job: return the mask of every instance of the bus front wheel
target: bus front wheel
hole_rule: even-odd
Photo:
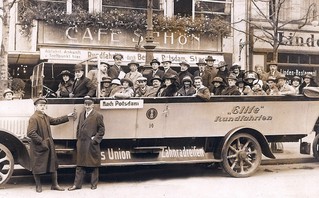
[[[224,145],[222,152],[222,165],[224,170],[230,175],[234,177],[238,177],[240,178],[244,177],[248,177],[254,174],[257,170],[261,162],[262,153],[261,148],[258,141],[254,137],[249,134],[243,133],[239,133],[232,136]]]
[[[319,134],[317,134],[314,139],[313,142],[313,155],[318,161],[319,159]]]
[[[0,186],[6,183],[10,178],[13,172],[14,168],[14,160],[12,155],[10,151],[7,147],[2,144],[0,144]]]

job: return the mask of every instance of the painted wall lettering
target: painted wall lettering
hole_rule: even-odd
[[[272,116],[266,115],[261,114],[263,109],[264,109],[264,106],[235,106],[230,110],[232,111],[227,112],[227,115],[229,116],[223,116],[219,115],[215,117],[214,122],[239,122],[244,121],[255,122],[266,121],[270,121],[274,118]]]

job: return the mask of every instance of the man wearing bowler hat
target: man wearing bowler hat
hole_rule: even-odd
[[[109,77],[103,77],[101,82],[101,86],[100,97],[109,97],[110,94],[112,89],[111,86],[111,78]]]
[[[129,63],[128,62],[128,66],[130,70],[125,76],[124,78],[130,79],[133,83],[133,87],[136,88],[137,88],[137,79],[140,77],[142,77],[142,73],[139,72],[138,69],[140,66],[140,65],[137,61],[133,60]]]
[[[164,71],[159,69],[160,63],[157,59],[152,59],[152,62],[151,60],[150,64],[152,68],[150,72],[145,75],[145,77],[146,77],[148,81],[147,83],[150,87],[152,85],[151,80],[153,78],[156,76],[158,76],[162,79],[164,75]]]
[[[117,53],[113,55],[114,65],[113,65],[109,68],[108,73],[109,77],[111,77],[111,79],[117,78],[122,79],[120,78],[124,78],[125,74],[125,73],[122,68],[121,65],[123,57],[123,55],[118,53]]]
[[[228,66],[226,62],[225,61],[221,61],[217,64],[219,65],[216,67],[218,70],[217,75],[215,76],[220,77],[221,77],[226,85],[228,84],[227,81],[227,77],[229,76],[229,72],[227,66]]]
[[[270,76],[266,81],[267,85],[268,85],[266,90],[266,94],[272,96],[277,96],[279,95],[279,91],[276,83],[276,78],[272,76]]]
[[[270,71],[265,74],[265,79],[268,79],[270,75],[271,76],[272,76],[276,78],[279,76],[283,75],[282,73],[278,71],[278,66],[276,62],[271,62],[268,64],[269,70]]]
[[[199,69],[198,70],[194,72],[194,76],[197,77],[195,76],[200,76],[202,78],[202,82],[204,86],[209,87],[210,87],[212,79],[213,79],[212,75],[207,68],[207,65],[204,59],[199,59],[199,61],[195,64],[197,64]]]
[[[279,90],[279,95],[296,95],[294,88],[290,85],[289,85],[287,80],[289,79],[283,74],[280,75],[276,78],[278,90]]]
[[[57,157],[55,152],[55,148],[51,132],[50,125],[56,125],[68,122],[70,117],[73,117],[74,120],[77,115],[73,112],[61,117],[55,118],[48,116],[45,112],[47,101],[45,98],[39,98],[34,101],[35,110],[34,114],[30,117],[28,126],[27,131],[27,135],[31,140],[30,145],[32,172],[33,173],[36,185],[36,192],[42,192],[42,187],[40,179],[40,175],[47,173],[51,173],[52,183],[51,190],[63,191],[64,189],[58,185],[57,176],[57,172],[58,166]]]
[[[75,71],[75,79],[73,84],[72,93],[71,92],[69,96],[72,97],[83,97],[87,95],[91,96],[95,96],[96,90],[96,88],[92,82],[89,78],[85,77],[84,72],[84,66],[81,64],[76,64],[74,69]]]
[[[172,62],[168,59],[164,59],[162,62],[164,70],[164,73],[163,78],[164,76],[168,77],[166,76],[171,76],[175,75],[177,77],[178,75],[176,71],[171,68],[171,64]]]
[[[178,75],[178,77],[181,81],[182,79],[183,81],[184,77],[188,76],[191,77],[192,81],[194,80],[194,77],[189,71],[190,64],[186,61],[181,61],[183,62],[179,63],[181,70]],[[181,87],[183,86],[182,84]]]
[[[160,88],[162,83],[162,79],[161,77],[156,75],[157,76],[154,76],[151,80],[151,84],[153,85],[149,87],[151,87],[149,92],[148,97],[156,97],[157,95],[157,93]]]
[[[211,79],[212,77],[211,81],[214,77],[216,77],[218,71],[216,67],[215,68],[214,63],[216,59],[215,59],[211,56],[209,56],[205,59],[206,63],[206,70],[211,73]]]
[[[84,102],[84,106],[85,110],[80,113],[77,128],[77,134],[76,132],[77,140],[76,147],[77,151],[76,166],[77,164],[75,178],[73,186],[69,187],[68,190],[71,191],[82,188],[83,180],[86,173],[91,173],[91,189],[95,190],[97,187],[99,176],[99,167],[101,164],[101,155],[100,144],[103,138],[105,132],[105,128],[104,124],[103,117],[98,111],[94,110],[94,100],[90,96],[86,96],[83,98]]]
[[[303,93],[303,88],[306,87],[318,87],[318,84],[315,82],[313,77],[312,74],[306,74],[301,78],[303,78],[303,82],[301,84],[299,88],[299,93],[303,94],[301,93]]]
[[[229,87],[227,87],[222,91],[221,95],[241,95],[241,94],[237,86],[236,85],[237,80],[238,80],[236,76],[235,75],[231,73],[227,78],[228,86]]]

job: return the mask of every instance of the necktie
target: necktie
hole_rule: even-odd
[[[75,88],[77,84],[78,80],[78,79],[76,78],[73,85],[73,91]]]

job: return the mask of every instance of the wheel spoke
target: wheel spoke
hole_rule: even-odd
[[[236,154],[238,151],[238,150],[232,146],[231,145],[229,146],[230,150],[234,151]]]
[[[258,151],[255,150],[247,152],[247,155],[257,154],[257,152]]]
[[[251,140],[248,140],[243,147],[243,149],[246,149],[247,147],[251,142]]]
[[[4,173],[0,172],[0,176],[2,179],[3,181],[5,179],[7,174],[2,174]]]
[[[233,135],[225,145],[225,149],[222,151],[223,161],[223,167],[226,172],[235,177],[246,177],[250,176],[255,173],[261,161],[261,149],[259,143],[256,138],[249,134],[241,133]]]
[[[234,169],[238,161],[237,158],[231,166],[231,169]]]
[[[237,149],[240,150],[241,148],[240,138],[238,138],[237,141]]]
[[[244,165],[243,160],[240,160],[240,173],[243,173],[244,171]]]
[[[227,156],[227,159],[237,158],[237,154],[235,154]]]
[[[244,161],[250,165],[251,168],[253,165],[254,164],[250,161],[248,160],[250,159],[244,159]]]
[[[9,158],[6,156],[0,159],[0,163],[4,162],[5,161],[9,161]]]

